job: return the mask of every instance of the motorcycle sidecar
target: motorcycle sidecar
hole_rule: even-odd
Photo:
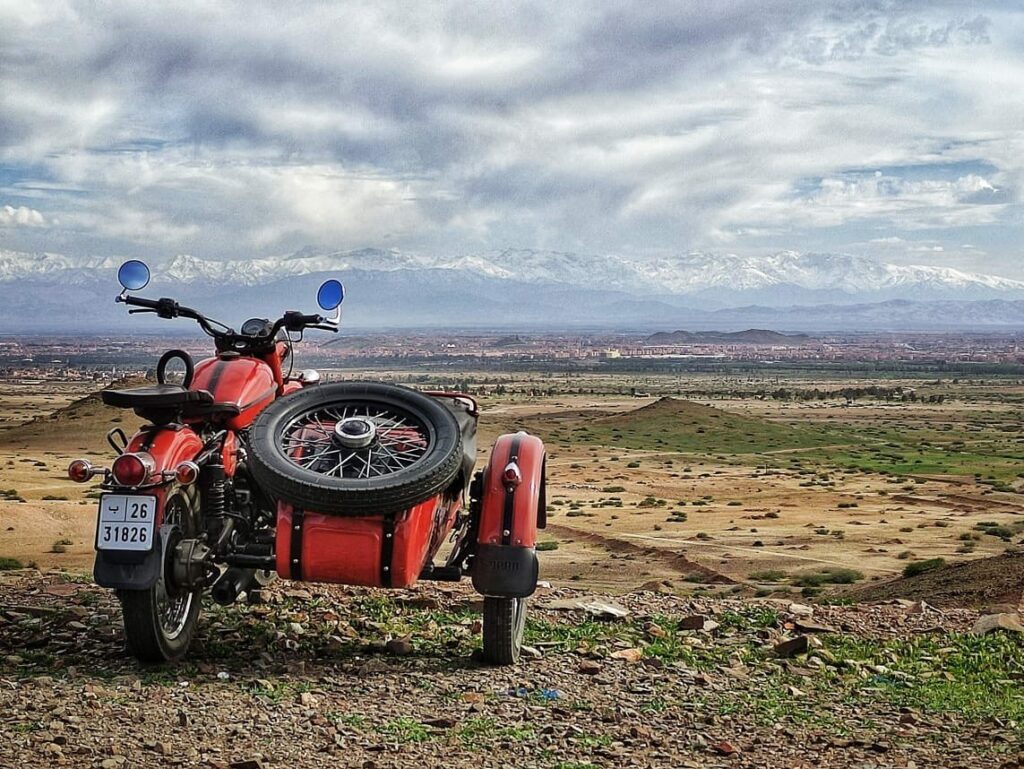
[[[420,579],[456,581],[467,575],[484,598],[483,655],[492,664],[511,664],[519,658],[525,624],[527,600],[537,585],[536,531],[545,525],[545,450],[539,438],[521,432],[498,438],[485,469],[473,475],[478,407],[471,397],[456,393],[425,393],[384,383],[350,382],[308,388],[279,400],[265,410],[251,429],[250,460],[255,479],[278,504],[274,550],[277,574],[287,579],[381,587],[410,588]],[[433,562],[449,534],[455,544],[443,565]],[[468,491],[468,508],[462,505]]]

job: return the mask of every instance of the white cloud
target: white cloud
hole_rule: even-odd
[[[46,218],[37,210],[23,206],[14,207],[9,205],[5,205],[0,208],[0,226],[8,226],[41,227],[46,225]]]
[[[111,254],[133,249],[187,250],[202,256],[242,256],[319,244],[336,247],[391,246],[448,253],[509,245],[645,254],[729,245],[733,250],[830,248],[872,241],[880,251],[930,230],[947,233],[935,258],[954,260],[967,239],[1015,266],[1022,260],[1007,244],[1021,241],[1020,190],[1024,188],[1024,101],[1009,98],[1024,77],[1024,20],[993,0],[965,11],[956,3],[823,5],[808,1],[780,4],[743,0],[700,7],[674,3],[530,3],[460,7],[395,1],[344,7],[306,2],[299,10],[256,0],[219,3],[215,10],[183,0],[162,3],[0,2],[0,196],[60,225],[7,232],[8,245],[30,249],[51,246]]]

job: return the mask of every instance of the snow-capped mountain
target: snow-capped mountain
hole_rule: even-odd
[[[797,330],[884,328],[891,318],[893,328],[1015,327],[1022,325],[1024,281],[939,267],[894,265],[855,255],[784,252],[763,256],[692,253],[651,260],[518,249],[439,257],[376,249],[331,252],[307,248],[286,256],[214,261],[187,255],[148,260],[154,277],[146,295],[172,296],[184,303],[217,310],[217,316],[230,320],[308,306],[318,282],[329,276],[343,278],[349,291],[346,303],[350,326],[566,326],[595,323],[605,327],[680,328],[684,320],[697,327],[716,328],[708,322],[746,328],[755,325]],[[0,250],[0,327],[8,330],[38,328],[42,316],[51,327],[99,328],[122,322],[123,308],[113,306],[119,257],[74,257],[50,253],[31,254]]]
[[[939,267],[886,264],[866,257],[840,254],[784,252],[753,257],[724,254],[694,253],[646,261],[611,255],[595,255],[515,249],[452,257],[431,257],[378,249],[324,252],[309,248],[284,256],[219,261],[184,255],[151,262],[155,278],[168,282],[187,283],[230,280],[234,285],[258,285],[289,277],[322,273],[414,271],[437,269],[460,272],[491,279],[643,294],[687,296],[714,293],[720,305],[727,305],[728,294],[769,293],[774,289],[807,292],[826,292],[831,302],[845,294],[850,301],[862,301],[867,295],[886,294],[886,298],[920,299],[922,292],[947,298],[979,298],[979,293],[992,298],[1024,293],[1024,281]],[[0,251],[0,282],[58,276],[62,272],[95,272],[116,267],[119,260],[111,257],[74,258],[52,253],[36,254]]]

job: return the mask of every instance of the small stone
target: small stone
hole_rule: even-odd
[[[644,625],[644,630],[647,635],[652,638],[663,638],[667,636],[667,631],[659,625],[653,622],[649,622]]]
[[[163,741],[161,742],[157,742],[154,747],[155,752],[165,756],[169,756],[172,751],[172,746],[169,742]]]
[[[732,755],[738,753],[739,751],[733,744],[725,740],[723,740],[713,745],[715,751],[723,755]]]
[[[457,723],[456,719],[442,717],[438,718],[428,719],[420,722],[425,726],[442,729],[449,729],[454,727]]]
[[[707,617],[704,615],[697,614],[682,618],[679,622],[677,627],[681,630],[701,630],[704,628]]]
[[[643,651],[640,649],[635,647],[618,650],[610,654],[610,657],[614,659],[620,659],[630,663],[637,663],[643,658]]]
[[[602,667],[598,662],[591,660],[584,660],[579,663],[578,672],[585,675],[595,675],[601,672]]]
[[[311,692],[301,692],[298,696],[298,700],[299,704],[305,707],[315,707],[317,703],[316,697]]]
[[[788,658],[807,653],[809,646],[809,640],[807,636],[801,635],[778,643],[772,648],[776,656],[784,658]]]
[[[800,616],[812,616],[815,610],[811,607],[803,604],[795,603],[790,603],[788,607],[789,613]]]
[[[544,608],[559,611],[567,611],[582,610],[602,620],[612,620],[623,619],[629,615],[629,610],[622,606],[609,601],[583,598],[568,599],[558,600],[545,605]]]
[[[407,638],[398,638],[388,640],[385,645],[385,648],[388,653],[395,656],[406,656],[412,654],[414,650],[411,640]]]
[[[999,614],[991,614],[980,617],[970,632],[975,635],[986,635],[1001,631],[1020,633],[1024,633],[1024,627],[1021,623],[1019,615],[1008,613],[1003,613]]]
[[[303,625],[297,622],[290,622],[288,626],[291,633],[295,635],[302,635],[305,631]]]

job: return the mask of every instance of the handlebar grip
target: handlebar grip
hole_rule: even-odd
[[[290,311],[285,313],[282,319],[282,326],[290,331],[300,331],[305,328],[317,325],[324,320],[321,316],[316,314],[308,315],[295,311]]]
[[[125,296],[122,301],[126,304],[146,308],[153,310],[157,310],[160,306],[160,302],[155,300],[150,300],[140,297]]]

